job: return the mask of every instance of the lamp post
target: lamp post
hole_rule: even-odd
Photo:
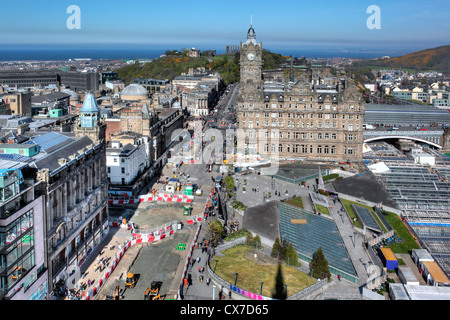
[[[231,273],[234,275],[234,286],[236,286],[238,273],[234,272]]]
[[[214,261],[213,272],[215,273],[216,268],[218,261],[217,259],[213,258],[210,259]]]
[[[212,296],[212,300],[215,300],[215,289],[216,287],[213,283],[212,288],[213,286]]]
[[[259,281],[260,285],[260,295],[262,295],[262,291],[263,283],[262,281]]]
[[[288,284],[285,284],[285,285],[286,299],[288,296]]]

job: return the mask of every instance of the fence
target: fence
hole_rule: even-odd
[[[145,195],[141,195],[136,198],[112,199],[108,199],[108,204],[115,205],[135,204],[143,202],[159,201],[172,202],[190,203],[194,201],[194,196],[189,195],[177,194],[164,193],[160,193],[157,195],[149,194]]]

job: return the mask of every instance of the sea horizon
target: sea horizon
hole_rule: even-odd
[[[159,58],[167,50],[181,50],[182,47],[178,48],[175,46],[168,46],[165,48],[66,48],[46,48],[42,47],[32,48],[0,48],[0,61],[4,62],[13,61],[63,61],[71,59],[116,60],[139,59],[152,59]],[[366,59],[400,55],[405,53],[398,53],[388,50],[382,50],[376,51],[351,49],[353,50],[337,49],[311,49],[307,50],[303,49],[278,48],[267,48],[272,52],[278,53],[287,56],[313,58],[334,58],[338,57],[347,58],[359,58]],[[224,54],[225,50],[212,49],[218,54]],[[198,48],[201,50],[208,50],[203,48]]]

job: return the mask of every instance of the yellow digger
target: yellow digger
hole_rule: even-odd
[[[162,282],[160,281],[152,281],[151,286],[151,287],[147,289],[144,293],[144,300],[161,300],[160,291],[161,285],[162,287]]]
[[[127,276],[125,286],[125,288],[130,288],[130,289],[134,288],[137,282],[137,278],[136,274],[132,273],[128,273]]]
[[[116,289],[114,291],[114,300],[120,300],[120,291],[119,284],[117,284]]]

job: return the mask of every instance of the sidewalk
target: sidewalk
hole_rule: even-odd
[[[209,223],[216,221],[218,213],[215,209],[215,216],[208,216],[207,220],[202,220],[202,227],[199,234],[197,246],[194,246],[194,249],[192,253],[192,258],[193,264],[190,264],[186,273],[188,277],[191,275],[192,283],[186,287],[183,287],[183,300],[219,300],[219,294],[220,288],[214,285],[212,281],[208,284],[207,281],[209,277],[206,269],[208,261],[208,254],[206,249],[202,250],[202,241],[208,237],[206,236]],[[203,276],[203,283],[199,279],[201,275]],[[199,268],[205,268],[202,273]],[[196,261],[199,257],[199,262]]]
[[[80,269],[81,271],[81,277],[75,285],[79,290],[75,289],[73,290],[78,292],[80,298],[94,287],[100,277],[108,266],[110,266],[111,261],[115,258],[116,253],[120,250],[121,246],[127,241],[131,239],[130,231],[125,229],[114,227],[110,227],[109,232],[100,243],[92,252]],[[67,300],[72,300],[73,297],[70,297],[66,295],[64,299]],[[82,291],[83,284],[87,287]],[[87,285],[91,280],[91,286]]]

